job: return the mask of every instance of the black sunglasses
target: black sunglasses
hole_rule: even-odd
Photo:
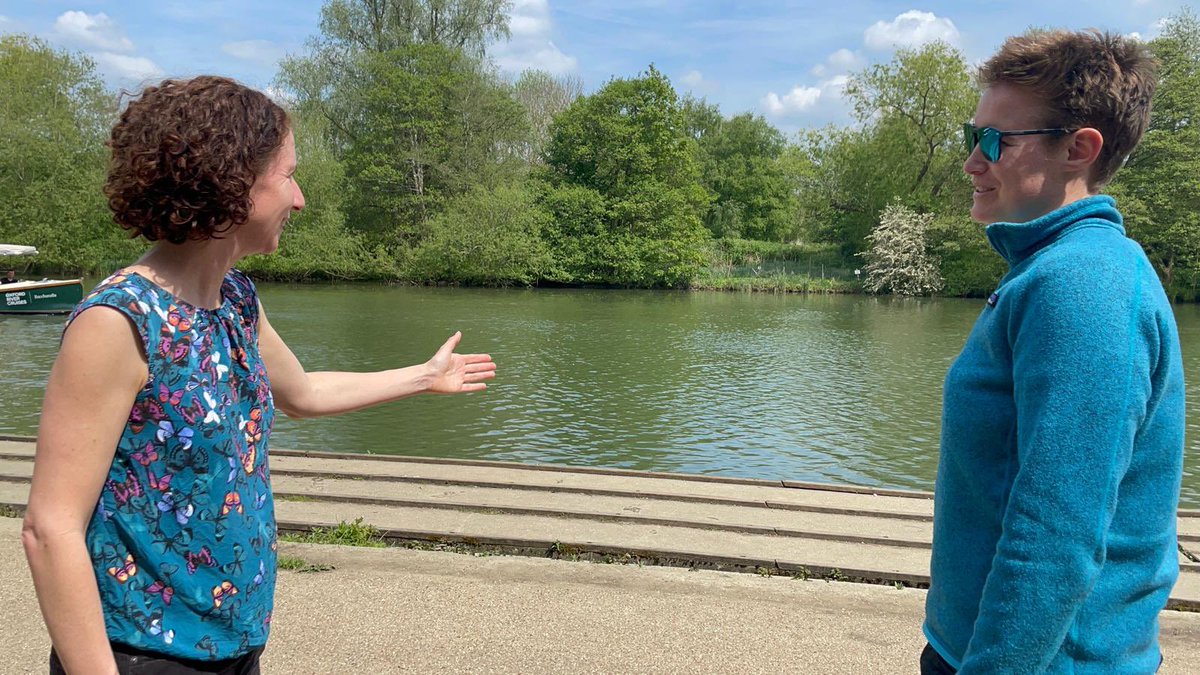
[[[978,145],[985,158],[992,162],[999,161],[1001,154],[1001,139],[1006,136],[1042,135],[1047,134],[1058,136],[1074,133],[1075,130],[1063,128],[1049,128],[1029,130],[1001,131],[991,127],[977,127],[970,123],[963,123],[963,129],[964,139],[968,156]]]

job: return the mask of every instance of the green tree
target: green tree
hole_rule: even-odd
[[[555,76],[543,70],[524,70],[513,85],[512,96],[525,109],[530,131],[528,142],[518,149],[518,153],[523,160],[532,165],[541,165],[542,154],[550,136],[550,125],[554,118],[583,94],[583,82],[579,77],[571,75]]]
[[[441,282],[445,281],[481,285],[527,285],[551,275],[552,258],[542,235],[549,223],[548,214],[534,205],[532,195],[522,187],[501,186],[493,189],[478,187],[455,200],[446,211],[429,222],[430,233],[413,253],[408,276],[416,280]]]
[[[489,40],[509,37],[509,16],[512,6],[511,0],[330,0],[322,7],[320,25],[323,39],[317,42],[320,46],[340,51],[368,51],[381,52],[417,44],[439,45],[480,57]]]
[[[845,92],[861,125],[859,129],[823,131],[811,134],[801,141],[813,165],[820,167],[820,177],[806,186],[817,193],[818,203],[828,210],[829,222],[822,228],[825,236],[842,244],[847,253],[855,253],[864,249],[865,237],[877,221],[880,211],[894,199],[918,211],[942,214],[966,213],[969,198],[968,183],[962,173],[961,123],[971,117],[977,98],[963,54],[944,43],[935,42],[914,50],[899,50],[891,62],[872,66],[851,77]]]
[[[938,258],[940,275],[945,282],[940,292],[945,295],[969,297],[985,297],[992,292],[1008,268],[1006,261],[993,250],[986,237],[984,226],[970,219],[966,211],[962,213],[937,213],[929,226],[927,237],[930,253]]]
[[[1160,63],[1160,83],[1154,95],[1150,125],[1141,142],[1108,189],[1119,200],[1130,233],[1144,248],[1166,286],[1176,286],[1182,270],[1187,277],[1195,277],[1200,261],[1200,172],[1200,72],[1200,22],[1195,13],[1186,10],[1164,22],[1161,35],[1148,44]]]
[[[718,133],[725,121],[718,106],[709,102],[703,98],[697,99],[689,93],[684,95],[680,101],[680,107],[683,118],[684,132],[699,143],[705,139]]]
[[[729,236],[782,242],[797,235],[797,210],[791,182],[786,173],[782,159],[786,145],[786,138],[762,117],[747,113],[725,120],[714,133],[706,133],[699,138],[702,180],[713,196],[713,202],[705,216],[705,224],[715,236]]]
[[[787,158],[788,173],[794,182],[801,206],[801,227],[806,236],[812,240],[840,245],[845,255],[851,256],[864,248],[865,238],[875,222],[875,215],[894,194],[888,186],[872,180],[878,170],[872,155],[871,141],[874,131],[830,126],[822,129],[801,132]]]
[[[320,34],[307,40],[307,54],[286,57],[281,63],[275,83],[293,95],[298,105],[314,107],[331,122],[334,142],[343,143],[354,134],[362,113],[357,83],[368,75],[363,70],[370,65],[358,57],[425,45],[440,46],[449,51],[464,53],[476,62],[481,60],[487,40],[509,37],[508,13],[511,8],[510,0],[327,0],[321,11]]]
[[[427,224],[452,201],[477,186],[493,187],[520,178],[526,169],[519,152],[528,144],[528,124],[523,110],[512,98],[508,87],[482,57],[487,41],[507,37],[509,0],[329,0],[322,8],[321,34],[309,40],[307,54],[283,60],[276,83],[294,98],[294,107],[300,114],[325,118],[329,147],[345,169],[348,192],[343,206],[350,227],[367,235],[366,245],[400,262],[428,231]]]
[[[500,84],[462,53],[433,45],[416,45],[385,52],[363,54],[364,76],[355,93],[360,101],[359,123],[347,139],[344,158],[353,187],[354,202],[350,212],[355,221],[378,232],[385,232],[407,244],[416,244],[422,235],[424,223],[441,211],[448,200],[467,192],[474,185],[494,186],[514,176],[522,167],[517,156],[504,152],[526,138],[525,113]]]
[[[555,218],[547,237],[567,276],[578,282],[644,286],[679,286],[693,277],[705,259],[703,244],[708,237],[699,217],[708,201],[698,173],[676,93],[666,78],[652,66],[639,78],[612,80],[593,95],[580,98],[555,119],[546,153],[545,180],[550,184],[542,202]]]
[[[962,175],[961,124],[972,116],[978,97],[963,55],[944,42],[934,42],[915,50],[900,50],[890,63],[873,65],[850,79],[845,94],[853,104],[856,117],[865,124],[875,119],[874,147],[881,153],[881,163],[887,163],[896,194],[903,196],[918,194],[933,202]]]
[[[0,241],[36,245],[41,253],[35,264],[57,270],[96,271],[112,268],[135,257],[140,248],[112,222],[102,191],[106,175],[107,153],[104,142],[116,113],[115,97],[105,90],[90,58],[53,49],[40,39],[21,35],[0,36],[0,201]]]

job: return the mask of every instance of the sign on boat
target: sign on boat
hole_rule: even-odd
[[[68,314],[83,297],[82,279],[44,279],[38,280],[21,280],[0,284],[0,314]],[[36,247],[6,244],[0,244],[0,257],[37,255]]]

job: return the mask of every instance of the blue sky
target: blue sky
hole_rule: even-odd
[[[886,0],[709,2],[674,0],[514,0],[512,39],[488,50],[503,73],[514,75],[526,67],[579,76],[589,92],[613,77],[635,76],[653,62],[678,88],[714,102],[728,115],[752,110],[786,131],[849,120],[849,110],[839,92],[846,76],[872,63],[889,60],[897,46],[915,46],[930,39],[944,39],[961,49],[971,63],[985,59],[1006,36],[1033,26],[1103,29],[1153,38],[1158,22],[1186,6],[1182,0],[1100,0],[1090,3],[1045,0],[1034,3],[1003,0],[910,3]],[[306,38],[317,33],[322,0],[121,0],[0,0],[0,33],[33,33],[59,47],[90,54],[110,86],[131,88],[161,77],[214,73],[232,76],[259,88],[270,86],[282,55],[303,52]]]

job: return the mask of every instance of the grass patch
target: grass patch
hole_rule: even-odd
[[[352,523],[342,522],[331,528],[317,528],[306,534],[287,534],[282,537],[285,541],[316,544],[353,546],[381,548],[386,546],[378,529],[368,524],[363,523],[363,518],[359,517]]]
[[[276,493],[274,497],[276,501],[297,502],[315,502],[316,500],[310,496],[295,494],[291,494],[283,493],[285,494]]]
[[[824,278],[799,275],[774,274],[748,277],[740,276],[716,275],[700,275],[689,283],[689,287],[694,290],[736,291],[751,292],[829,294],[840,293],[860,293],[862,289],[860,283],[832,278]]]
[[[0,504],[0,517],[15,518],[19,518],[23,517],[23,512],[17,508],[7,504]]]
[[[300,573],[314,573],[328,571],[335,569],[335,566],[322,563],[312,563],[300,557],[283,555],[278,557],[278,569],[283,570],[292,571]]]
[[[845,259],[841,254],[839,244],[805,243],[786,243],[728,238],[722,238],[710,241],[710,254],[715,262],[727,262],[733,265],[755,265],[767,262],[800,262],[810,265],[836,267],[845,266]]]

